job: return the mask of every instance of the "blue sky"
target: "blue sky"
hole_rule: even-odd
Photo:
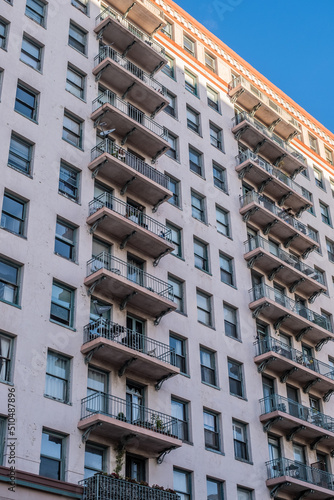
[[[174,0],[179,5],[288,95],[325,126],[334,134],[334,101],[332,92],[334,79],[334,0],[247,0],[212,0],[205,2],[201,0]]]

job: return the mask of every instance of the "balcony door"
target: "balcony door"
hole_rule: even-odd
[[[268,377],[264,376],[262,376],[263,395],[264,399],[264,409],[265,413],[268,413],[275,410],[276,408],[275,393],[274,384],[274,380]]]
[[[299,418],[299,390],[296,388],[292,386],[287,385],[287,397],[289,401],[288,403],[289,407],[289,414],[295,417]]]
[[[274,294],[275,302],[279,304],[284,307],[286,307],[286,298],[285,293],[286,295],[286,289],[280,285],[276,283],[275,282],[273,286],[274,290]]]
[[[127,346],[133,349],[146,352],[144,343],[145,337],[144,338],[145,332],[145,321],[142,320],[131,315],[127,315],[127,336],[126,343],[127,341]]]
[[[146,460],[141,457],[127,453],[125,462],[126,476],[127,477],[137,481],[137,482],[146,481]]]
[[[293,476],[302,480],[307,480],[307,471],[306,467],[307,463],[306,462],[305,447],[296,443],[293,443],[293,449],[294,459],[296,463],[289,466],[291,471],[290,475],[294,475]]]
[[[127,276],[129,280],[134,282],[142,286],[143,286],[143,279],[144,261],[141,260],[134,257],[135,256],[128,255],[127,264]]]
[[[89,398],[87,402],[87,409],[88,409],[97,413],[108,413],[108,402],[107,398],[108,388],[108,377],[107,373],[89,366],[88,370],[87,389],[87,397]]]
[[[144,424],[144,417],[143,413],[144,401],[144,387],[128,382],[126,388],[126,417],[127,421],[136,424]]]

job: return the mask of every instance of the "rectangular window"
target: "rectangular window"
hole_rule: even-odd
[[[0,300],[8,303],[18,305],[19,303],[20,274],[20,267],[12,262],[6,260],[0,259]]]
[[[71,4],[77,8],[82,12],[85,14],[89,13],[88,12],[88,0],[71,0]]]
[[[324,183],[322,171],[314,167],[313,169],[314,173],[315,180],[315,184],[319,187],[323,189],[324,189]]]
[[[51,351],[48,351],[47,360],[46,376],[45,395],[54,399],[61,402],[68,403],[69,399],[69,381],[70,363],[70,359]]]
[[[189,107],[188,106],[186,107],[187,113],[187,127],[191,130],[199,134],[200,130],[200,114]]]
[[[330,184],[332,196],[334,199],[334,180],[332,179],[330,179]]]
[[[216,451],[220,451],[220,443],[219,422],[219,418],[217,414],[204,409],[203,412],[204,428],[205,448],[207,449]]]
[[[252,491],[242,488],[238,487],[237,490],[237,500],[253,500],[253,496]]]
[[[207,87],[207,100],[208,106],[217,111],[219,111],[219,100],[218,93],[209,87]]]
[[[320,201],[319,200],[319,204],[321,216],[322,221],[326,224],[330,226],[331,226],[331,220],[329,211],[329,207]]]
[[[232,360],[228,359],[228,366],[229,384],[229,388],[230,394],[235,396],[244,397],[243,382],[243,373],[242,364]]]
[[[0,416],[0,465],[4,465],[4,461],[6,442],[6,438],[8,422],[6,418]]]
[[[75,238],[76,229],[71,225],[65,222],[59,218],[57,218],[56,226],[55,247],[55,253],[71,261],[75,261],[76,257]]]
[[[64,115],[63,126],[63,131],[62,138],[67,142],[78,148],[82,148],[82,130],[83,126],[82,121],[75,117],[71,114],[65,111]]]
[[[174,117],[176,117],[177,113],[176,112],[176,96],[170,92],[168,91],[167,90],[166,96],[169,102],[169,103],[164,109],[165,112]]]
[[[184,312],[184,304],[183,289],[184,283],[178,279],[174,278],[169,275],[168,278],[168,285],[172,285],[174,294],[174,301],[177,305],[177,311],[180,312]]]
[[[211,296],[203,292],[201,292],[197,290],[196,292],[197,304],[197,317],[199,322],[208,326],[212,326],[212,319]]]
[[[210,70],[215,73],[216,71],[216,59],[212,56],[206,52],[205,53],[205,66]]]
[[[87,34],[87,32],[80,28],[71,21],[70,20],[69,33],[68,44],[83,54],[86,54]]]
[[[195,263],[195,267],[204,271],[209,272],[208,250],[208,244],[204,243],[198,239],[194,238],[194,251]]]
[[[207,221],[206,220],[205,207],[205,198],[202,196],[192,191],[191,192],[191,201],[192,213],[192,217],[203,222]]]
[[[65,460],[65,436],[44,430],[43,429],[42,439],[39,475],[58,480],[64,480]]]
[[[207,486],[207,500],[224,500],[223,497],[223,483],[220,481],[215,480],[210,478],[207,478],[206,482]]]
[[[180,229],[173,225],[167,222],[166,227],[171,230],[171,235],[172,243],[174,244],[175,248],[172,252],[173,255],[180,257],[182,257],[181,233],[181,229]]]
[[[237,314],[237,310],[234,308],[224,303],[223,305],[224,313],[224,322],[225,334],[230,337],[238,339],[238,331]]]
[[[319,232],[310,226],[307,226],[308,230],[308,236],[312,239],[317,243],[321,242],[320,241],[319,238]],[[317,251],[320,255],[321,253],[321,248],[320,246],[315,249],[316,253]]]
[[[328,255],[328,259],[332,262],[334,262],[334,242],[329,240],[326,237],[326,246]]]
[[[187,373],[186,352],[186,343],[185,339],[181,338],[174,334],[170,333],[169,339],[169,343],[170,347],[174,349],[174,353],[171,354],[173,362],[174,360],[174,365],[179,368],[181,373],[185,374]]]
[[[333,165],[333,151],[332,151],[325,147],[325,155],[326,161],[332,165]]]
[[[34,42],[28,37],[24,35],[23,38],[22,43],[20,60],[27,64],[33,68],[39,71],[41,70],[42,58],[42,47],[39,43]]]
[[[1,227],[6,229],[11,232],[18,235],[25,235],[26,202],[25,201],[15,196],[5,192],[3,200],[3,204],[1,218]]]
[[[52,291],[51,310],[50,319],[59,323],[66,326],[72,327],[74,318],[74,290],[59,283],[54,280],[52,287]]]
[[[231,236],[229,217],[229,212],[217,206],[216,207],[216,213],[217,231],[222,234],[228,237],[232,237]]]
[[[212,145],[222,151],[223,151],[224,147],[223,146],[223,142],[222,129],[221,129],[210,122],[210,139],[211,145]]]
[[[189,441],[188,424],[188,403],[184,401],[178,399],[172,398],[171,403],[171,412],[173,418],[177,419],[178,433],[178,438],[184,441]]]
[[[201,176],[203,176],[203,155],[189,146],[189,166],[191,171]]]
[[[173,24],[168,21],[165,20],[166,24],[162,30],[162,31],[168,38],[172,39],[173,37]]]
[[[168,202],[173,205],[177,207],[180,207],[180,181],[179,181],[174,178],[173,178],[166,174],[168,178],[169,182],[168,188],[173,194],[171,198],[169,198]]]
[[[235,458],[241,460],[245,461],[249,461],[248,439],[247,438],[247,425],[238,421],[233,420],[233,428],[234,450]]]
[[[195,57],[195,42],[185,35],[183,35],[183,48],[190,54],[194,57]]]
[[[311,192],[307,190],[303,187],[301,187],[302,191],[302,195],[313,204],[306,210],[313,215],[315,215],[315,212],[313,202],[313,196]]]
[[[187,90],[194,95],[198,96],[197,81],[197,77],[190,72],[186,70],[185,71],[185,86],[186,90]]]
[[[20,138],[13,133],[12,133],[11,137],[10,146],[9,152],[8,165],[14,168],[19,170],[24,173],[29,174],[31,173],[31,166],[32,152],[33,148],[32,144],[23,139]]]
[[[36,121],[37,119],[38,97],[38,93],[34,91],[28,89],[23,85],[19,83],[17,86],[17,89],[14,109],[21,114],[31,120]]]
[[[33,20],[37,23],[42,26],[45,26],[46,10],[46,4],[40,0],[27,0],[25,13],[29,18]]]
[[[174,468],[173,475],[173,488],[179,496],[181,500],[191,500],[192,497],[191,492],[191,473],[189,472]]]
[[[58,192],[76,202],[80,201],[79,200],[79,179],[80,175],[79,172],[74,169],[65,163],[61,161],[60,170],[59,181]]]
[[[13,342],[14,342],[12,338],[0,332],[0,381],[5,382],[11,382],[12,376],[12,368],[13,346]],[[1,447],[2,443],[0,440],[0,456],[1,454]],[[0,437],[1,435],[1,429],[0,431]],[[2,463],[0,460],[0,466]]]
[[[167,60],[167,64],[162,68],[162,72],[171,78],[175,79],[175,60],[168,55],[166,53],[165,56]]]
[[[75,69],[69,64],[67,69],[66,86],[66,90],[70,92],[74,95],[79,98],[84,99],[85,95],[85,75],[81,72],[79,70]]]
[[[309,142],[310,150],[311,148],[314,152],[318,153],[318,144],[317,139],[309,134]]]
[[[220,271],[221,281],[229,285],[234,286],[235,286],[235,282],[233,264],[233,258],[229,257],[224,254],[220,253],[219,255],[220,265]]]
[[[177,160],[178,158],[178,149],[177,147],[178,143],[178,139],[175,135],[168,131],[167,132],[167,142],[169,143],[170,149],[166,151],[166,153],[165,154],[171,158]]]
[[[5,50],[7,49],[7,45],[8,29],[9,23],[2,18],[0,18],[0,48],[4,49]]]
[[[105,472],[105,448],[94,444],[87,443],[85,449],[85,454],[84,477],[85,479],[90,477],[97,473],[101,473]]]
[[[213,386],[217,386],[216,366],[215,359],[215,353],[202,347],[200,349],[201,377],[201,382],[209,384]]]
[[[227,193],[226,171],[226,170],[214,162],[213,163],[213,178],[214,186],[220,189],[226,193]]]

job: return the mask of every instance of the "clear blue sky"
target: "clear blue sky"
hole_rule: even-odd
[[[179,5],[288,95],[325,126],[334,134],[334,0],[208,0],[174,0]]]

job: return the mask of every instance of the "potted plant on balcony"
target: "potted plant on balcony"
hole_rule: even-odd
[[[126,418],[123,412],[119,412],[116,418],[119,420],[126,422]]]

